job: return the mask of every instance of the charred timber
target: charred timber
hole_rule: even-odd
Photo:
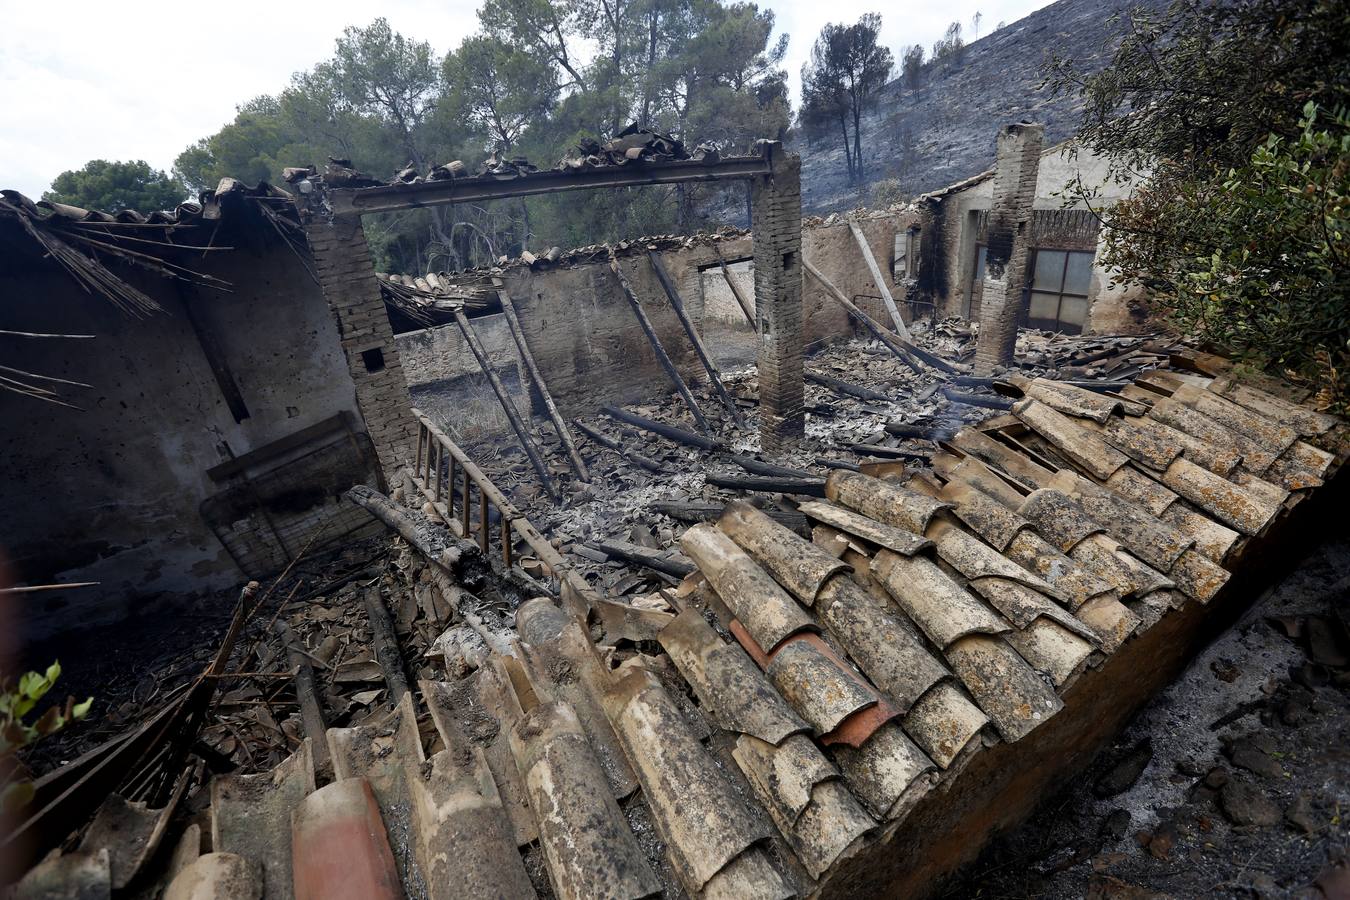
[[[680,428],[656,421],[617,407],[607,405],[602,408],[602,412],[614,419],[624,422],[674,441],[706,451],[716,450],[722,443],[710,437],[693,433]]]
[[[774,493],[797,494],[818,497],[825,497],[825,478],[791,478],[772,476],[738,476],[709,474],[705,478],[706,483],[720,488],[748,491]]]
[[[760,460],[744,454],[733,454],[731,458],[735,463],[748,472],[758,475],[797,478],[806,478],[813,477],[810,471],[782,466]]]
[[[659,551],[620,541],[604,540],[587,541],[587,546],[608,556],[621,559],[632,564],[643,566],[679,579],[683,578],[696,570],[694,564],[680,555],[671,557]]]
[[[669,474],[664,466],[659,462],[636,452],[626,450],[620,442],[587,425],[578,419],[573,419],[573,425],[592,441],[614,452],[623,458],[655,473]]]
[[[890,402],[891,398],[885,394],[867,387],[853,384],[833,377],[807,371],[803,374],[807,381],[822,385],[839,394],[869,401]]]
[[[648,250],[648,257],[654,271],[667,296],[670,303],[706,373],[710,383],[718,397],[732,418],[737,428],[744,429],[745,423],[736,405],[723,384],[721,374],[710,357],[693,323],[686,313],[683,301],[673,281],[666,270],[659,254],[652,250]]]
[[[980,395],[943,388],[942,393],[951,403],[1000,410],[1011,410],[1013,406],[1013,401],[1000,397],[995,397]]]
[[[527,174],[506,181],[490,175],[459,179],[354,189],[337,189],[327,192],[336,216],[396,211],[459,203],[477,203],[493,200],[572,191],[654,184],[672,184],[703,181],[743,180],[766,177],[772,173],[768,152],[763,155],[722,158],[715,162],[694,160],[608,166],[574,172],[557,170]]]
[[[612,247],[609,250],[609,267],[617,280],[655,355],[690,412],[700,430],[706,435],[711,435],[709,426],[688,386],[664,348],[646,312],[619,264],[617,257]]]
[[[512,300],[507,291],[499,290],[498,295],[505,319],[528,373],[540,395],[549,417],[553,424],[566,451],[573,469],[581,481],[590,482],[590,475],[563,418],[559,412],[541,372],[527,343]]]
[[[462,309],[457,308],[453,312],[454,317],[481,369],[486,377],[523,449],[530,461],[545,491],[556,503],[558,494],[547,468],[524,423],[521,419],[494,368],[475,330]]]

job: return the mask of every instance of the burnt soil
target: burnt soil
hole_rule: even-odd
[[[1350,615],[1350,536],[1339,533],[1316,544],[1227,631],[1195,658],[1181,677],[1146,706],[1110,749],[1020,828],[996,840],[942,896],[950,898],[1121,898],[1127,900],[1161,897],[1268,898],[1350,898],[1350,662],[1344,627]]]

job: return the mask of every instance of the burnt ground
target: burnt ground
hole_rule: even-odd
[[[1350,665],[1342,629],[1350,614],[1350,535],[1336,534],[1314,546],[1229,629],[1199,655],[1181,677],[1143,709],[1107,753],[1020,828],[998,839],[942,897],[982,898],[1120,898],[1130,900],[1159,897],[1306,898],[1350,897]]]

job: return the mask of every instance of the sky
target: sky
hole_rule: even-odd
[[[233,119],[236,107],[256,95],[280,91],[292,75],[332,55],[334,40],[347,25],[363,25],[382,14],[398,32],[429,41],[440,54],[452,49],[476,29],[476,0],[384,0],[380,3],[328,0],[309,15],[299,8],[258,0],[235,0],[225,5],[188,0],[138,0],[132,3],[77,2],[60,4],[60,11],[29,0],[0,0],[0,21],[5,21],[5,39],[0,44],[0,188],[13,188],[37,200],[56,175],[95,159],[144,159],[157,169],[168,170],[179,152]],[[875,0],[761,0],[761,6],[775,10],[778,32],[790,35],[786,66],[795,103],[799,71],[820,28],[829,21],[850,23],[866,12],[882,12],[882,40],[898,59],[901,47],[918,42],[929,48],[956,19],[970,41],[972,15],[983,13],[982,35],[1002,20],[1010,23],[1045,5],[1050,0],[950,0],[944,3],[881,4]]]

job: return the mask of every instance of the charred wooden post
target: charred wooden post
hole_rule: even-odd
[[[676,578],[683,578],[695,570],[695,566],[681,555],[670,556],[660,551],[617,540],[594,540],[586,542],[588,546],[609,556],[618,558],[630,563],[643,566]]]
[[[574,419],[573,424],[587,437],[596,443],[614,452],[623,458],[653,472],[666,474],[666,467],[660,463],[650,458],[624,448],[620,442],[612,439],[581,421]]]
[[[880,392],[864,386],[857,385],[829,376],[807,371],[805,375],[806,380],[826,387],[838,394],[848,396],[867,401],[890,402],[891,398]]]
[[[1006,411],[1013,408],[1013,401],[1002,397],[988,396],[956,391],[949,388],[943,388],[942,393],[951,403]]]
[[[714,243],[714,251],[717,257],[722,275],[751,328],[758,330],[754,312],[737,285],[721,252],[720,248]]]
[[[706,434],[711,434],[707,421],[703,416],[693,395],[664,348],[651,322],[621,268],[614,252],[610,247],[609,254],[609,266],[619,283],[623,293],[633,311],[657,358],[684,401],[700,430]]]
[[[487,378],[520,443],[531,463],[545,491],[555,502],[558,498],[558,494],[544,462],[531,438],[527,427],[520,417],[495,371],[475,330],[462,309],[456,308],[453,312],[456,321],[480,367]]]
[[[305,736],[311,739],[316,771],[331,774],[331,764],[326,737],[327,726],[324,718],[312,667],[309,658],[302,650],[287,622],[279,617],[272,627],[286,651],[288,663],[295,671],[294,683]]]
[[[703,436],[641,416],[618,407],[607,405],[602,407],[602,412],[615,419],[654,433],[673,441],[707,451],[715,450],[721,446],[721,442],[709,437]]]
[[[855,222],[849,221],[849,228],[858,246],[875,285],[881,294],[884,304],[894,323],[896,332],[907,341],[912,341],[911,335],[888,288],[875,258],[860,227]]]
[[[818,497],[825,496],[825,479],[816,477],[808,478],[790,478],[774,476],[740,476],[708,474],[705,478],[707,484],[728,489],[776,493],[799,494]]]
[[[908,439],[933,440],[943,433],[942,429],[933,427],[896,422],[887,422],[883,428],[889,434]]]
[[[532,381],[539,393],[548,415],[566,451],[574,471],[582,482],[590,482],[590,476],[565,421],[559,412],[535,359],[527,344],[513,301],[507,291],[501,289],[497,292],[503,313],[522,360]]]
[[[926,375],[922,368],[901,346],[897,338],[856,305],[837,287],[824,276],[809,260],[804,258],[803,263],[804,267],[825,289],[827,294],[862,324],[899,359],[916,374],[922,376]]]
[[[721,375],[708,353],[693,323],[686,313],[682,299],[673,281],[666,270],[658,253],[649,249],[648,254],[651,265],[694,349],[708,376],[711,385],[725,408],[726,408],[737,428],[744,428],[745,424],[737,407],[723,385]]]
[[[374,653],[389,689],[391,703],[396,706],[409,690],[401,651],[392,619],[378,588],[372,587],[365,590],[363,599],[372,631],[372,642]]]
[[[731,458],[739,466],[752,474],[795,478],[806,477],[813,477],[809,471],[765,462],[744,454],[733,454]]]

